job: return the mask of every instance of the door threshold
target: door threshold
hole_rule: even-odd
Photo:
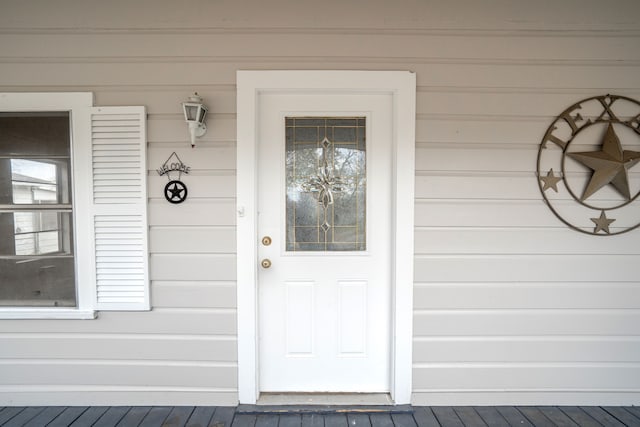
[[[261,393],[256,405],[239,405],[236,413],[249,414],[269,414],[288,413],[311,414],[358,413],[412,413],[411,405],[394,405],[389,393]]]

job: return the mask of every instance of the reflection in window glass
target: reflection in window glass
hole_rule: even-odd
[[[0,113],[0,306],[76,306],[71,193],[69,113]]]
[[[290,117],[285,119],[286,133],[286,251],[366,251],[366,121],[364,117]]]
[[[57,188],[57,169],[55,164],[42,161],[37,161],[21,159],[11,159],[12,183],[12,193],[13,203],[18,204],[33,204],[54,203],[58,203]]]

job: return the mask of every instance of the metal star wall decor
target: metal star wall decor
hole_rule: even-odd
[[[174,151],[158,170],[156,170],[160,176],[167,175],[169,181],[164,188],[164,195],[166,200],[171,203],[176,204],[182,203],[186,200],[188,193],[186,185],[180,180],[183,174],[189,174],[190,168],[183,163]],[[171,177],[174,173],[178,173],[177,179]]]
[[[538,184],[544,200],[555,215],[572,229],[594,235],[614,235],[627,232],[640,226],[637,202],[640,191],[640,167],[634,168],[640,161],[640,102],[623,96],[605,95],[585,99],[573,105],[560,114],[548,128],[539,146],[537,166]]]
[[[593,170],[591,178],[580,200],[583,201],[590,197],[607,184],[612,184],[622,195],[628,202],[631,198],[628,173],[629,169],[640,161],[640,152],[624,150],[623,149],[611,123],[609,123],[602,145],[602,151],[568,153],[568,156],[574,159]]]
[[[562,181],[562,177],[555,176],[554,173],[553,169],[550,169],[547,173],[546,177],[540,177],[540,180],[544,183],[543,187],[543,191],[547,190],[548,189],[553,189],[557,194],[558,190],[557,186],[558,182]]]

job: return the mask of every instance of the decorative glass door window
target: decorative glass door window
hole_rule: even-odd
[[[286,251],[366,251],[366,119],[362,117],[287,117],[285,121],[286,131]]]

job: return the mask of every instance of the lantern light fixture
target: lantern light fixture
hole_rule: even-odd
[[[185,120],[188,124],[190,135],[190,139],[192,148],[195,147],[195,139],[202,136],[206,133],[206,129],[205,119],[208,109],[202,102],[202,98],[196,92],[185,102],[182,103]]]

